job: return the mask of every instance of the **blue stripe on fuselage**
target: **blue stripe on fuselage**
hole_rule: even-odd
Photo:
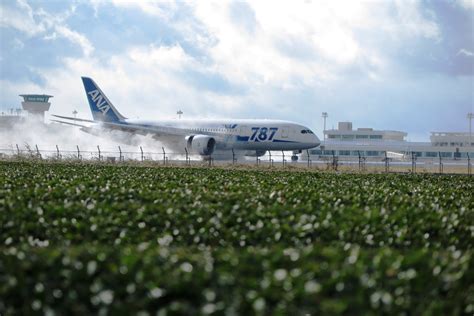
[[[237,141],[244,142],[248,142],[249,140],[249,136],[237,136],[236,139]],[[295,141],[282,140],[274,139],[270,142],[283,143],[299,143]],[[259,142],[257,139],[255,142]]]
[[[237,134],[237,141],[244,141],[244,142],[249,140],[249,136],[238,136]]]
[[[288,143],[297,143],[296,141],[292,141],[282,140],[274,139],[273,142]]]

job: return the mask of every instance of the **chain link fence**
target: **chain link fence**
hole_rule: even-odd
[[[306,169],[354,172],[383,172],[388,173],[392,172],[453,174],[454,173],[472,175],[472,168],[471,157],[455,159],[446,159],[440,156],[436,158],[419,158],[415,153],[411,153],[407,159],[400,160],[388,157],[386,152],[384,157],[367,157],[360,154],[356,157],[345,157],[335,155],[329,156],[311,155],[308,150],[297,156],[292,152],[279,152],[271,151],[262,156],[249,157],[242,154],[242,152],[231,150],[225,153],[216,153],[205,157],[191,153],[185,148],[181,152],[167,150],[163,147],[159,150],[147,150],[141,146],[135,149],[128,147],[124,150],[120,145],[114,149],[97,146],[95,150],[82,150],[78,145],[73,149],[61,149],[57,144],[54,148],[43,149],[38,146],[25,144],[21,146],[16,144],[7,148],[0,148],[0,159],[7,160],[26,160],[79,161],[112,163],[123,163],[127,162],[148,163],[179,166],[214,166],[239,165],[275,168],[282,167]]]

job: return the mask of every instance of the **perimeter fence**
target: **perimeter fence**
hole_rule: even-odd
[[[186,147],[181,151],[170,151],[162,147],[160,151],[149,151],[140,146],[135,150],[128,148],[124,151],[120,145],[113,149],[103,149],[97,145],[95,150],[82,150],[77,144],[74,150],[65,150],[56,145],[54,149],[43,149],[36,145],[32,146],[27,144],[21,146],[17,144],[8,148],[0,148],[0,159],[7,160],[37,160],[98,162],[111,164],[132,162],[143,163],[150,163],[173,166],[213,166],[238,165],[276,168],[280,167],[301,168],[320,170],[373,172],[383,172],[387,173],[396,172],[419,173],[456,173],[472,175],[472,166],[471,157],[467,153],[467,158],[447,159],[441,156],[430,158],[419,158],[414,151],[402,159],[389,158],[387,151],[383,157],[368,157],[360,154],[356,157],[338,156],[333,152],[332,156],[325,156],[311,155],[308,150],[304,151],[298,156],[292,152],[282,151],[268,151],[264,156],[259,156],[256,152],[254,157],[244,156],[238,151],[232,149],[225,153],[215,153],[205,157],[191,153]]]

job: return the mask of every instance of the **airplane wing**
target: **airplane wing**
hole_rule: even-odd
[[[194,133],[190,130],[185,128],[181,128],[162,126],[150,126],[142,124],[136,124],[124,122],[114,122],[96,121],[92,120],[56,115],[52,115],[61,119],[98,124],[105,128],[115,130],[132,133],[136,134],[145,135],[151,134],[156,137],[171,136],[182,136],[184,137]],[[53,120],[60,123],[79,126],[83,126],[76,123],[71,123],[57,120]],[[205,133],[208,134],[214,134],[218,135],[218,133]]]
[[[80,122],[84,122],[97,123],[96,121],[85,119],[69,117],[65,116],[55,115],[53,114],[52,116],[63,119],[78,121]]]
[[[52,122],[60,123],[62,124],[74,126],[81,127],[85,127],[87,126],[79,124],[68,122],[57,120],[51,119]]]
[[[188,129],[162,126],[149,126],[141,124],[124,123],[102,122],[100,124],[105,127],[111,129],[120,130],[126,132],[131,132],[144,135],[151,134],[158,137],[165,136],[187,136],[192,132]]]

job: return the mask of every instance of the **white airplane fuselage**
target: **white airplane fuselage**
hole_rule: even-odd
[[[154,121],[125,119],[123,123],[146,128],[152,130],[158,126],[160,131],[167,128],[178,128],[186,131],[187,135],[205,135],[212,136],[216,141],[216,150],[234,149],[239,150],[302,150],[317,147],[320,143],[319,138],[308,128],[302,125],[292,122],[279,120],[257,119],[199,120],[191,120],[183,119]]]

